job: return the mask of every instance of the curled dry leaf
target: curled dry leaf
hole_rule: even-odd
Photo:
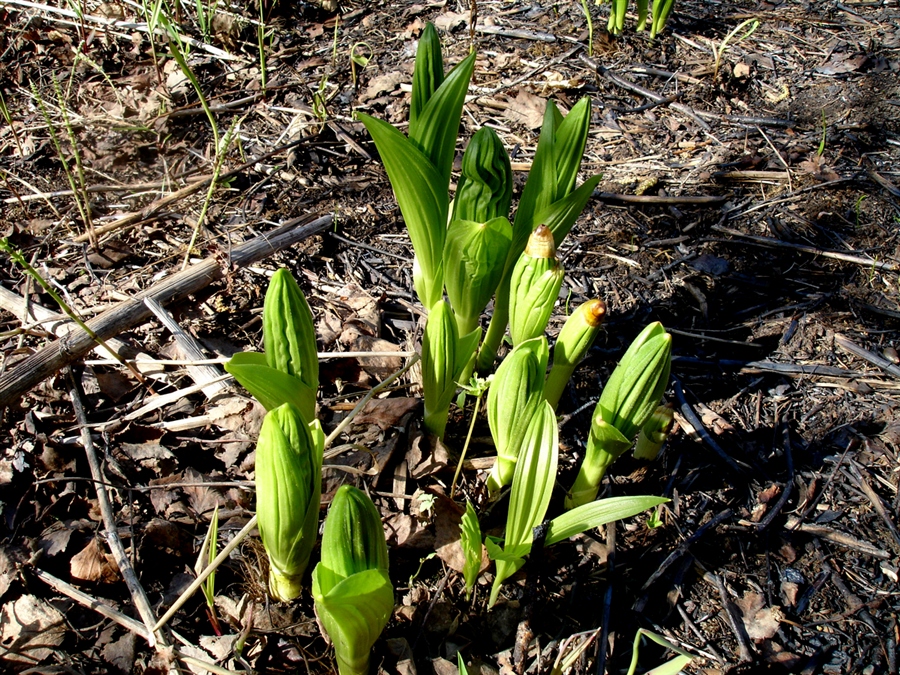
[[[94,582],[113,583],[120,579],[119,571],[112,555],[102,551],[97,538],[92,538],[83,549],[70,560],[70,575],[75,580],[92,583]]]

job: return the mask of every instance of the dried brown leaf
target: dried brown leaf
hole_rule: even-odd
[[[0,657],[13,662],[27,664],[35,664],[50,656],[62,645],[65,635],[65,622],[62,613],[50,604],[32,595],[23,595],[13,602],[5,604],[0,611]]]

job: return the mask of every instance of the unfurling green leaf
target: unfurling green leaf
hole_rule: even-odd
[[[409,138],[431,162],[441,178],[440,184],[435,186],[447,193],[450,178],[464,100],[473,70],[476,56],[474,51],[450,71],[419,112],[415,120],[411,119],[409,127]]]
[[[599,527],[607,523],[627,518],[652,508],[669,500],[661,497],[647,496],[631,496],[627,497],[614,497],[591,502],[573,509],[551,520],[544,545],[549,546],[591,529]]]
[[[486,222],[496,217],[508,217],[512,196],[513,179],[509,157],[501,141],[495,132],[489,127],[483,127],[470,139],[463,156],[460,176],[453,205],[453,219]]]
[[[464,556],[463,574],[465,582],[466,600],[469,601],[482,564],[482,537],[477,515],[471,503],[467,502],[465,512],[462,516],[460,527],[460,543]]]
[[[592,299],[579,306],[568,319],[559,334],[553,350],[553,364],[545,385],[545,398],[555,410],[558,402],[576,367],[587,353],[594,341],[606,316],[606,305],[601,299]]]
[[[316,391],[310,388],[298,379],[267,365],[265,354],[254,352],[237,352],[224,366],[225,370],[234,376],[241,385],[269,411],[289,402],[299,409],[306,419],[311,419],[315,416],[316,400]]]
[[[368,675],[371,649],[389,619],[393,609],[393,590],[388,573],[388,554],[382,525],[377,509],[365,493],[345,484],[336,493],[326,518],[322,541],[322,558],[313,573],[313,594],[317,617],[334,646],[340,675]]]
[[[321,489],[321,471],[324,442],[324,435],[317,420],[309,425],[295,406],[287,403],[267,413],[261,429],[256,452],[256,479],[258,528],[270,562],[269,589],[273,597],[287,602],[300,594],[300,582],[316,539]]]
[[[446,183],[432,161],[408,138],[387,122],[359,113],[359,117],[372,137],[383,162],[411,240],[415,254],[414,267],[414,283],[417,294],[425,307],[430,308],[441,298],[443,287],[442,257],[445,239],[449,201]]]
[[[511,227],[506,217],[498,217],[486,222],[477,222],[465,220],[456,220],[451,223],[447,235],[443,257],[444,277],[448,296],[456,318],[460,335],[469,335],[477,326],[481,315],[499,284],[511,240]]]
[[[489,601],[490,607],[497,601],[501,584],[523,565],[515,558],[522,559],[530,551],[534,528],[543,522],[553,492],[558,462],[558,429],[555,414],[547,401],[541,401],[540,406],[533,416],[527,428],[513,479],[502,556],[492,556],[496,562],[496,574]]]
[[[545,225],[541,225],[532,233],[524,252],[515,265],[511,275],[509,311],[510,334],[514,345],[542,335],[555,305],[564,276],[564,272],[556,256],[553,234]]]
[[[460,338],[458,328],[449,305],[445,300],[441,300],[430,309],[424,332],[422,343],[422,371],[424,402],[424,423],[429,432],[442,439],[444,434],[450,407],[462,367],[460,355]]]
[[[487,482],[489,491],[495,495],[513,479],[516,465],[527,429],[543,398],[543,390],[549,356],[546,338],[540,337],[519,344],[506,357],[498,368],[488,393],[487,408],[489,424],[498,456]]]
[[[651,460],[656,458],[673,426],[674,422],[674,411],[667,406],[659,406],[642,426],[635,446],[634,455],[636,459]]]

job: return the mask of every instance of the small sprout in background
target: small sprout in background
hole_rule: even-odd
[[[206,534],[202,543],[195,567],[195,573],[199,576],[215,560],[217,553],[218,523],[218,505],[214,511]],[[215,612],[215,580],[216,572],[212,571],[201,586],[207,605],[207,613],[216,635],[222,635],[221,628]]]
[[[642,426],[634,451],[634,458],[644,460],[654,460],[659,453],[674,424],[674,412],[669,406],[659,406]]]
[[[257,516],[260,535],[270,562],[269,591],[274,598],[284,601],[292,600],[300,595],[302,578],[317,536],[319,511],[321,499],[321,473],[324,444],[324,435],[318,420],[308,424],[294,405],[287,403],[265,414],[256,451]]]
[[[466,600],[470,600],[482,563],[482,537],[477,515],[471,503],[467,501],[466,510],[462,517],[460,525],[460,543],[465,559],[463,574],[465,582]]]
[[[576,367],[591,348],[606,316],[606,304],[600,299],[592,299],[579,306],[567,320],[560,332],[553,350],[553,363],[545,385],[545,398],[555,410],[560,398]]]
[[[631,344],[604,388],[594,412],[585,455],[575,482],[566,499],[566,508],[570,509],[593,501],[597,494],[600,483],[609,466],[630,447],[637,433],[657,407],[667,386],[671,364],[671,337],[659,322],[654,322],[645,328]]]
[[[334,646],[340,675],[368,675],[371,650],[391,615],[394,605],[393,589],[388,572],[388,551],[379,513],[369,497],[357,488],[344,484],[335,494],[324,525],[321,558],[312,575],[312,588],[317,617]]]
[[[564,271],[557,257],[553,234],[546,225],[539,225],[530,236],[524,252],[514,266],[510,283],[509,326],[513,345],[517,345],[527,340],[543,335],[556,303],[561,285],[564,279]]]
[[[644,629],[638,629],[633,645],[632,660],[626,675],[636,675],[641,642],[641,638],[645,637],[666,649],[675,652],[678,656],[661,665],[646,672],[655,675],[676,675],[693,660],[694,656],[669,642],[665,637]]]
[[[512,481],[525,435],[532,418],[539,409],[542,401],[549,354],[546,338],[540,337],[521,343],[509,353],[498,368],[488,393],[487,408],[489,427],[496,446],[497,459],[487,481],[488,490],[495,498],[501,489]]]

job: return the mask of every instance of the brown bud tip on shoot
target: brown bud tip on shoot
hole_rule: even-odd
[[[553,235],[550,229],[545,225],[541,223],[530,236],[525,249],[525,254],[534,258],[554,258],[556,255],[556,248]]]
[[[601,299],[597,298],[585,303],[583,311],[586,323],[593,328],[599,327],[605,319],[607,310],[605,302]]]

